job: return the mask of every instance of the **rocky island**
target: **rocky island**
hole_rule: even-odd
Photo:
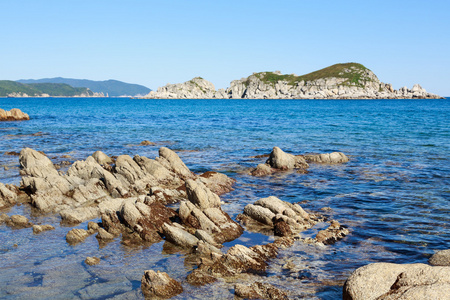
[[[358,63],[344,63],[334,65],[308,74],[299,76],[294,74],[283,75],[280,71],[254,73],[248,77],[232,81],[227,89],[216,90],[212,83],[200,77],[196,77],[187,82],[175,84],[169,84],[147,94],[143,99],[273,99],[439,99],[443,97],[428,92],[417,83],[410,89],[403,87],[395,91],[391,84],[381,82],[371,70]]]
[[[29,115],[23,112],[19,109],[15,108],[10,110],[11,111],[6,111],[0,108],[0,121],[17,121],[28,120],[30,119]]]

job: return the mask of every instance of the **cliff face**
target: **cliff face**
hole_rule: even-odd
[[[294,74],[282,75],[279,71],[255,73],[246,78],[232,81],[229,88],[215,91],[213,84],[199,77],[187,82],[179,84],[170,84],[160,88],[155,92],[151,92],[144,98],[169,98],[208,99],[212,98],[229,99],[401,99],[424,98],[443,98],[439,96],[429,93],[418,84],[414,85],[412,89],[404,87],[398,90],[393,90],[392,85],[381,82],[373,72],[362,65],[354,63],[334,65],[315,72],[300,76]]]

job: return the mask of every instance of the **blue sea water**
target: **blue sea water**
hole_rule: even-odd
[[[370,262],[425,263],[435,251],[450,248],[450,100],[167,100],[146,100],[119,98],[41,98],[17,99],[0,99],[0,109],[18,108],[32,116],[29,122],[0,122],[0,182],[19,185],[18,157],[3,154],[12,151],[19,152],[24,146],[43,151],[55,161],[84,159],[99,149],[109,155],[137,154],[153,158],[157,156],[159,147],[166,146],[176,151],[189,168],[196,173],[212,170],[224,173],[237,180],[235,191],[222,196],[224,210],[234,218],[246,205],[260,198],[272,195],[286,201],[297,202],[306,210],[320,212],[349,227],[350,235],[333,245],[320,247],[298,243],[271,261],[267,276],[248,275],[254,280],[270,282],[290,291],[294,296],[315,299],[336,299],[342,296],[342,284],[353,270]],[[22,299],[26,297],[91,299],[115,297],[119,299],[140,297],[140,279],[145,269],[164,270],[182,282],[191,269],[184,265],[184,254],[167,252],[162,242],[148,247],[129,248],[117,241],[100,247],[94,236],[77,246],[68,246],[63,237],[72,228],[60,226],[58,216],[36,214],[27,204],[4,211],[9,215],[19,213],[28,216],[34,223],[53,224],[56,230],[33,236],[30,229],[15,230],[0,224],[0,298]],[[325,166],[311,164],[308,175],[289,172],[261,178],[247,175],[248,169],[265,161],[254,156],[270,153],[274,145],[294,154],[342,151],[350,157],[350,162],[342,165]],[[233,298],[232,285],[224,281],[204,287],[193,287],[183,282],[186,291],[177,298]],[[270,241],[272,237],[246,232],[237,242],[248,246]],[[102,257],[102,263],[95,268],[85,265],[83,261],[88,256]],[[157,146],[138,146],[143,139],[157,142]],[[291,271],[283,267],[289,261],[298,266]],[[87,228],[84,222],[78,228]]]

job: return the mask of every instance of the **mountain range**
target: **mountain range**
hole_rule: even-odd
[[[82,79],[73,79],[69,78],[55,77],[57,78],[33,79],[25,79],[17,80],[17,82],[25,84],[50,83],[62,84],[66,84],[71,86],[75,88],[87,88],[95,93],[102,93],[106,96],[114,97],[127,96],[140,96],[148,94],[152,90],[142,85],[127,83],[115,80],[97,81]]]

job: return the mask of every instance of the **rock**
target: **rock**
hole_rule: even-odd
[[[315,238],[316,242],[322,243],[326,245],[332,244],[348,235],[349,233],[348,229],[343,226],[342,226],[336,221],[332,221],[330,226],[327,229],[319,231]]]
[[[208,188],[214,193],[218,195],[221,195],[229,192],[234,190],[232,187],[236,181],[236,180],[229,178],[227,175],[215,172],[213,172],[209,171],[204,173],[199,176],[199,180]]]
[[[447,299],[450,294],[450,267],[430,266],[423,264],[405,264],[379,263],[374,263],[361,267],[353,272],[344,284],[343,295],[343,300],[372,299]]]
[[[165,167],[179,176],[184,180],[190,179],[194,179],[196,177],[183,162],[175,152],[165,147],[161,147],[159,150],[159,157],[155,160]]]
[[[450,266],[450,249],[446,249],[448,250],[442,250],[437,252],[429,259],[429,263],[434,266]]]
[[[291,229],[289,225],[284,221],[281,220],[281,221],[276,222],[274,228],[274,235],[279,236],[290,236],[293,234]]]
[[[17,202],[17,194],[10,189],[2,183],[0,183],[0,209],[3,208],[13,205]]]
[[[51,225],[33,225],[33,232],[34,234],[38,234],[44,231],[52,230],[56,229]]]
[[[15,121],[30,120],[30,118],[28,114],[24,113],[19,109],[14,108],[9,111],[6,111],[2,109],[0,109],[0,121]]]
[[[200,182],[195,181],[190,179],[186,181],[186,189],[187,195],[191,202],[195,205],[200,209],[214,208],[218,208],[221,206],[220,199],[218,195],[214,193],[203,184]]]
[[[114,239],[114,235],[108,232],[104,229],[102,228],[98,228],[98,233],[96,237],[97,239],[102,240],[110,240]]]
[[[96,152],[92,154],[92,156],[98,164],[103,165],[112,164],[113,162],[113,160],[111,158],[101,151],[96,151]]]
[[[180,283],[170,277],[167,273],[158,271],[156,273],[152,270],[146,270],[143,275],[141,281],[141,288],[143,293],[145,297],[153,298],[157,297],[161,298],[166,299],[173,297],[183,292],[183,289]]]
[[[251,171],[251,175],[256,176],[264,176],[272,174],[273,172],[272,168],[269,165],[265,164],[258,164],[256,168],[257,169],[255,169]]]
[[[89,234],[86,230],[82,229],[73,229],[69,231],[66,236],[66,241],[70,244],[74,244],[82,242],[86,239],[85,238],[89,236]]]
[[[96,265],[100,263],[100,258],[94,257],[88,257],[85,259],[85,263],[88,265],[93,266],[91,265]]]
[[[21,228],[25,228],[30,227],[33,225],[25,216],[19,215],[12,215],[10,218],[11,225],[15,227]]]
[[[142,141],[139,145],[144,146],[151,146],[156,145],[156,143],[146,140]]]
[[[21,150],[19,157],[19,161],[21,168],[21,174],[24,175],[29,175],[29,176],[45,178],[49,176],[59,176],[58,172],[49,158],[35,150],[29,148],[25,148]]]
[[[287,154],[278,147],[274,147],[266,163],[273,168],[283,170],[287,170],[296,168],[302,169],[306,169],[309,167],[305,160],[301,157],[297,157],[291,154]]]
[[[99,216],[99,208],[97,207],[81,207],[73,209],[68,209],[60,212],[60,215],[63,223],[70,224],[78,224],[84,222],[84,221],[93,219]]]
[[[344,163],[349,161],[348,157],[343,153],[341,152],[331,152],[333,153],[329,153],[314,155],[304,155],[304,159],[309,163],[333,164]]]
[[[0,224],[7,223],[8,223],[12,220],[10,218],[6,213],[5,215],[4,213],[0,215]]]
[[[198,244],[199,240],[198,238],[186,231],[182,229],[175,226],[172,226],[168,224],[164,224],[163,228],[163,232],[167,239],[169,241],[177,245],[188,248],[192,248],[196,246]]]
[[[267,283],[255,282],[249,286],[242,284],[236,284],[234,288],[235,288],[235,295],[242,298],[249,299],[288,299],[287,294],[279,289],[272,285]]]

